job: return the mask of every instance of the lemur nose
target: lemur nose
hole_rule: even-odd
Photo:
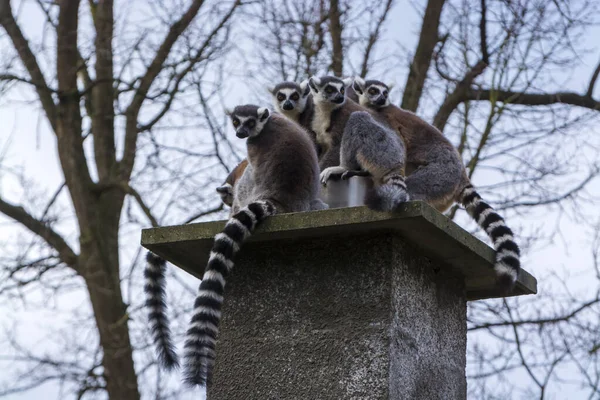
[[[239,138],[245,138],[249,136],[249,131],[247,128],[243,127],[241,128],[239,128],[236,132],[236,136]]]
[[[284,110],[292,110],[294,107],[292,103],[288,100],[284,102],[283,107]]]

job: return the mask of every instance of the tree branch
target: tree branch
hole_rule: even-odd
[[[341,22],[341,13],[339,7],[339,0],[330,0],[329,17],[329,29],[332,42],[332,53],[330,69],[335,76],[341,77],[343,72],[343,51],[342,34],[343,28]]]
[[[594,72],[590,81],[587,93],[586,92],[586,97],[592,97],[595,84],[599,75],[600,75],[600,61]]]
[[[109,182],[96,184],[94,187],[94,191],[96,194],[100,194],[105,191],[111,189],[115,188],[119,189],[123,192],[134,197],[136,201],[154,228],[160,226],[156,219],[151,212],[150,208],[146,205],[141,196],[134,188],[130,186],[127,182],[123,181],[124,182]]]
[[[56,131],[58,142],[58,152],[66,184],[69,189],[78,220],[82,235],[88,235],[83,229],[93,229],[96,225],[96,214],[89,211],[94,208],[96,199],[92,197],[89,188],[93,183],[83,148],[82,121],[80,103],[80,96],[77,85],[77,64],[80,56],[78,49],[78,34],[79,0],[62,0],[60,4],[59,19],[57,29],[57,55],[56,59],[60,118],[57,118]]]
[[[181,224],[187,224],[203,216],[204,216],[220,211],[224,209],[224,206],[222,202],[221,205],[206,211],[204,211],[190,217]]]
[[[470,88],[461,101],[473,100],[480,101],[487,101],[493,96],[497,101],[506,103],[522,105],[535,106],[558,104],[566,104],[573,105],[597,111],[600,110],[600,101],[597,101],[587,96],[572,92],[540,93],[520,93],[515,91],[503,90],[479,89]]]
[[[14,205],[7,202],[0,198],[0,212],[23,225],[32,232],[44,240],[55,250],[59,253],[59,259],[77,271],[77,265],[78,257],[62,237],[49,226],[38,220],[28,213],[20,206]]]
[[[467,331],[475,331],[483,329],[487,329],[497,327],[516,327],[524,325],[537,325],[552,324],[569,321],[570,319],[575,317],[576,315],[590,307],[600,302],[600,298],[596,298],[585,303],[573,310],[569,313],[564,315],[551,318],[527,319],[516,321],[508,321],[492,323],[487,323],[468,328]]]
[[[126,193],[134,197],[140,207],[152,225],[152,227],[158,227],[159,223],[158,222],[151,212],[150,208],[146,205],[141,196],[136,190],[129,185],[125,185],[124,189]]]
[[[46,87],[36,85],[36,83],[29,79],[12,74],[8,74],[4,73],[6,74],[0,74],[0,81],[16,81],[28,84],[33,86],[37,89],[43,90],[47,91],[51,93],[56,93],[56,90]]]
[[[96,82],[92,88],[93,113],[90,117],[92,121],[92,128],[95,159],[100,180],[108,179],[111,172],[116,172],[113,168],[116,163],[116,153],[114,136],[113,77],[113,55],[112,44],[114,19],[113,14],[113,0],[106,0],[96,3],[90,4],[94,19],[94,24],[96,28],[95,48],[96,60],[95,66]]]
[[[377,21],[376,26],[373,32],[369,35],[362,63],[360,75],[362,78],[366,78],[369,68],[369,60],[374,46],[379,38],[380,32],[385,20],[388,15],[391,8],[394,0],[387,0],[383,11],[380,17]]]
[[[51,94],[53,92],[48,86],[37,61],[19,27],[12,13],[10,4],[10,0],[0,0],[0,24],[6,31],[21,61],[27,70],[31,78],[31,81],[36,88],[36,92],[51,126],[55,132],[56,130],[57,109]]]
[[[128,178],[132,170],[135,157],[136,143],[139,130],[138,131],[137,123],[139,112],[144,101],[152,84],[161,71],[164,63],[168,57],[172,48],[178,39],[191,23],[199,11],[205,0],[194,0],[182,17],[171,26],[167,35],[163,41],[146,71],[141,80],[138,88],[131,102],[127,108],[126,113],[125,141],[123,159],[121,160],[120,167],[122,178]]]
[[[487,30],[486,26],[487,22],[487,9],[485,0],[481,0],[481,6],[480,31],[480,42],[481,58],[485,63],[489,64],[489,56],[487,38]]]
[[[189,61],[187,66],[176,76],[174,86],[170,92],[168,92],[168,98],[161,110],[147,123],[138,127],[138,132],[149,130],[157,123],[161,120],[164,115],[168,112],[175,98],[179,91],[179,87],[182,81],[205,56],[206,52],[212,41],[212,40],[225,25],[232,16],[235,10],[241,2],[236,2],[208,36],[197,52],[195,56]]]
[[[448,120],[451,114],[461,102],[463,102],[468,91],[474,80],[483,73],[488,64],[485,61],[481,60],[467,72],[465,76],[456,86],[454,90],[451,94],[447,95],[443,103],[436,114],[432,124],[442,131],[443,131]]]
[[[92,87],[92,82],[91,78],[87,69],[86,63],[80,53],[78,55],[79,60],[78,63],[78,69],[79,75],[84,87],[84,94],[88,89]],[[52,18],[48,8],[45,7],[43,0],[36,0],[40,8],[46,17],[47,22],[53,26],[56,31],[57,29],[57,24]],[[86,111],[91,118],[92,113],[92,106],[90,96],[85,96],[85,103]],[[50,6],[56,5],[54,3],[50,3]],[[90,3],[90,8],[92,5]],[[92,0],[89,1],[92,3]]]
[[[438,33],[442,9],[446,0],[429,0],[425,12],[419,40],[415,54],[412,61],[403,96],[401,107],[404,109],[415,112],[418,108],[419,103],[427,76],[435,46],[439,39]]]

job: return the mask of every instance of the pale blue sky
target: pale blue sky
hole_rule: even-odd
[[[0,108],[0,150],[8,146],[2,163],[21,167],[25,175],[34,179],[38,188],[52,192],[63,180],[57,161],[54,136],[47,128],[46,122],[40,114],[38,104],[32,101],[29,105],[13,102]],[[539,278],[546,276],[553,271],[560,272],[569,271],[571,277],[569,281],[572,289],[583,294],[592,289],[587,284],[590,277],[589,232],[581,230],[578,223],[563,219],[560,224],[565,243],[558,241],[554,245],[541,248],[533,248],[524,258],[523,266]],[[29,308],[3,309],[0,315],[0,328],[16,318],[20,321],[19,336],[24,342],[41,349],[46,343],[38,327],[60,323],[61,313],[58,320],[53,310],[40,311]],[[392,13],[386,26],[385,44],[395,51],[399,43],[410,51],[414,48],[419,28],[416,12],[406,1],[399,1]],[[600,57],[600,50],[591,37],[600,37],[600,28],[592,29],[588,40],[590,51],[582,56],[581,68],[563,72],[570,89],[581,92],[586,88],[591,72]],[[44,21],[39,13],[26,11],[19,21],[28,38],[39,38]],[[24,394],[9,396],[9,400],[24,400],[61,398],[55,385],[50,384]],[[236,87],[224,101],[231,106],[239,102],[253,100],[257,94],[250,91],[241,79],[237,78]],[[0,190],[1,194],[18,202],[21,193],[13,182],[0,173]],[[55,308],[63,310],[86,301],[86,297],[80,292],[61,297]],[[13,238],[17,229],[0,215],[0,244]],[[507,221],[524,228],[539,225],[541,216],[536,212],[529,221],[528,215],[516,221]],[[127,234],[133,244],[123,251],[122,257],[127,258],[134,252],[139,240],[139,231]],[[385,78],[398,82],[393,96],[399,99],[405,76],[388,76]],[[576,398],[576,388],[569,388],[569,392],[557,393],[556,399]],[[600,196],[600,182],[595,181],[589,190]],[[476,175],[475,183],[485,181],[486,173]],[[539,291],[547,290],[547,286],[543,280],[539,282]],[[11,368],[10,364],[0,360],[0,368]],[[422,110],[423,115],[432,116],[431,110]],[[589,127],[600,133],[600,127]],[[193,279],[189,279],[192,284],[197,284]],[[553,215],[547,215],[549,221]],[[27,100],[34,100],[29,95]],[[386,51],[380,47],[379,52]],[[69,234],[71,240],[76,238]],[[12,98],[17,98],[13,92]]]

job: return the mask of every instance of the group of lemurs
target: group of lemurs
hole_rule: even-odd
[[[495,268],[499,287],[509,292],[515,284],[520,267],[520,253],[511,231],[500,216],[484,201],[471,184],[459,153],[440,131],[417,116],[390,103],[389,98],[390,86],[376,80],[347,79],[328,76],[312,77],[301,83],[283,82],[269,89],[273,97],[275,112],[253,105],[238,106],[228,113],[238,138],[247,138],[247,157],[229,175],[223,185],[216,189],[223,202],[231,207],[231,215],[223,231],[216,236],[199,290],[184,346],[184,380],[191,385],[204,385],[210,383],[226,278],[233,268],[235,255],[260,222],[273,214],[325,209],[329,207],[319,199],[320,184],[326,185],[330,179],[347,179],[356,175],[369,177],[373,184],[363,200],[370,209],[392,213],[408,200],[422,200],[443,212],[455,202],[462,204],[468,213],[490,237],[496,250]],[[166,315],[164,280],[165,261],[149,252],[145,272],[146,280],[147,306],[150,310],[149,320],[161,363],[170,369],[179,365],[172,341]]]

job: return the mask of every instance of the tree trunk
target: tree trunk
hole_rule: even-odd
[[[107,215],[107,222],[102,222],[92,230],[97,234],[101,234],[102,238],[86,242],[81,239],[81,272],[84,278],[89,294],[103,352],[103,361],[104,373],[107,385],[106,389],[110,399],[119,400],[136,400],[140,398],[133,360],[133,351],[130,340],[128,325],[128,313],[122,297],[119,275],[118,246],[118,217],[116,225],[114,215],[121,206],[117,203]],[[98,209],[98,214],[103,214],[101,205]]]
[[[442,10],[445,0],[429,0],[426,8],[418,44],[410,69],[405,88],[401,106],[404,109],[416,112],[422,93],[435,46],[438,41],[438,32]]]
[[[330,3],[329,17],[330,21],[330,33],[332,41],[332,49],[333,53],[332,56],[331,69],[334,75],[340,77],[342,76],[343,68],[343,55],[342,32],[341,18],[338,0],[331,0]]]

